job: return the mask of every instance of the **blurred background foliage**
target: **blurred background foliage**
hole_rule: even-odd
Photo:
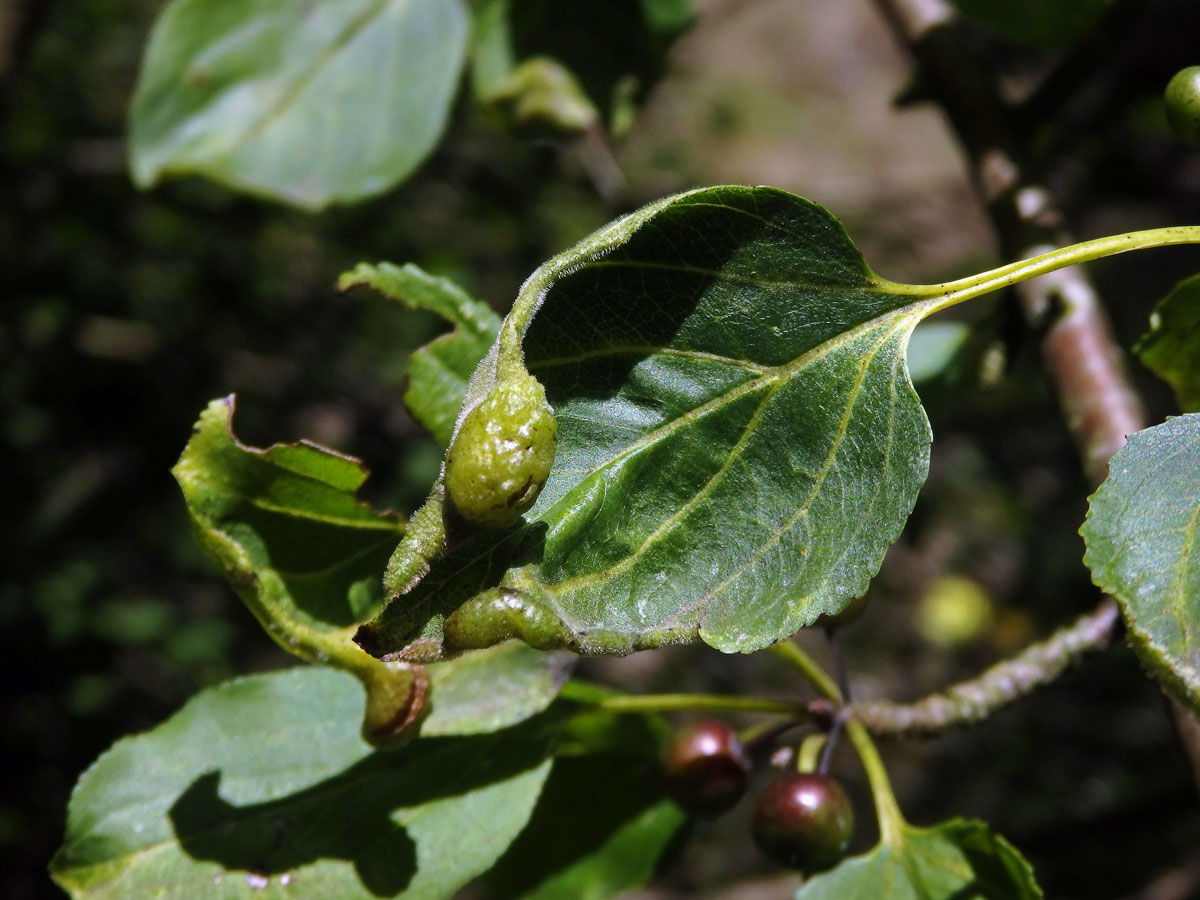
[[[366,495],[375,503],[410,512],[425,494],[440,457],[400,404],[406,353],[438,332],[437,322],[366,293],[336,294],[335,277],[360,260],[410,261],[455,280],[502,311],[534,266],[627,207],[687,186],[725,182],[772,183],[824,203],[842,218],[874,268],[892,279],[925,282],[963,275],[994,262],[994,244],[951,137],[933,109],[892,103],[910,90],[907,65],[869,3],[704,0],[695,25],[664,52],[629,132],[614,148],[628,188],[618,204],[602,201],[570,147],[514,141],[464,97],[436,154],[403,187],[370,202],[309,216],[190,179],[138,194],[127,176],[123,132],[142,47],[158,5],[147,0],[8,3],[0,22],[0,150],[3,160],[0,250],[6,285],[0,340],[0,395],[7,509],[0,611],[4,673],[0,734],[8,770],[0,795],[0,883],[9,900],[59,896],[44,868],[61,837],[68,793],[80,771],[116,738],[160,721],[198,688],[239,673],[287,665],[193,543],[170,470],[206,401],[237,392],[239,436],[256,445],[305,437],[365,459],[372,472]],[[857,694],[906,698],[969,675],[1095,603],[1076,534],[1088,489],[1038,368],[1035,347],[999,298],[962,311],[978,328],[952,363],[921,388],[935,427],[933,471],[908,530],[888,558],[863,621],[845,634]],[[962,813],[986,818],[1029,856],[1049,897],[1200,897],[1200,810],[1157,693],[1122,647],[984,726],[933,742],[885,748],[904,808],[918,824]],[[1094,28],[1067,49],[1027,48],[980,29],[977,40],[1014,100],[1033,97],[1029,144],[1079,237],[1200,219],[1200,155],[1170,137],[1158,97],[1174,70],[1193,63],[1200,13],[1188,0],[1116,0]],[[585,673],[633,690],[675,689],[786,692],[792,683],[777,663],[687,648],[586,663]],[[751,851],[744,810],[703,826],[654,896],[787,896],[785,884]],[[1112,259],[1093,268],[1126,347],[1142,332],[1152,303],[1195,266],[1195,254],[1160,252]],[[586,88],[605,82],[622,21],[592,14],[539,35],[524,52],[551,52],[572,62]],[[1155,422],[1173,411],[1168,393],[1140,371]],[[850,753],[835,764],[859,781]]]

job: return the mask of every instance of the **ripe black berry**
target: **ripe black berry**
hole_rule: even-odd
[[[731,809],[744,794],[751,768],[750,760],[732,728],[722,721],[707,719],[690,723],[675,734],[665,748],[663,763],[668,794],[684,809],[700,815],[716,815]]]
[[[767,785],[757,802],[752,823],[752,834],[755,842],[762,852],[780,864],[812,873],[832,867],[844,857],[853,835],[854,819],[852,806],[845,792],[838,782],[827,776],[815,773],[792,773],[781,776]]]

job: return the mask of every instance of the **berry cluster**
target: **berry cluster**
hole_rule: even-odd
[[[826,774],[793,772],[778,776],[766,786],[757,800],[752,823],[752,837],[762,852],[780,864],[812,873],[833,867],[844,857],[853,835],[854,821],[852,805],[842,786]],[[731,809],[745,793],[752,767],[751,757],[731,727],[722,721],[707,719],[693,722],[680,729],[666,745],[663,763],[668,794],[683,808],[697,815],[716,816]]]

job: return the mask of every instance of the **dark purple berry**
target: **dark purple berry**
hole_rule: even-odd
[[[758,799],[752,822],[752,832],[755,843],[763,853],[780,864],[810,873],[830,868],[844,857],[853,835],[854,819],[852,806],[845,792],[838,782],[825,775],[813,773],[788,773],[769,783]]]
[[[690,723],[676,733],[665,748],[663,764],[668,794],[684,809],[699,815],[716,815],[731,809],[744,794],[752,765],[734,730],[722,721],[708,719]]]

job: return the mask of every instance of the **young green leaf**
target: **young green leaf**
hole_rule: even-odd
[[[1088,516],[1081,530],[1086,544],[1085,560],[1097,585],[1118,599],[1135,649],[1144,663],[1161,680],[1200,710],[1200,413],[1178,417],[1130,436],[1127,444],[1111,460],[1109,477],[1091,497]]]
[[[468,17],[461,0],[352,0],[336,3],[309,3],[302,0],[265,0],[221,5],[204,0],[174,0],[165,7],[151,35],[131,110],[130,151],[134,180],[144,188],[172,175],[199,174],[232,187],[315,210],[333,203],[379,194],[410,174],[428,154],[444,127],[462,68],[468,35]]]
[[[1144,365],[1173,387],[1182,412],[1200,412],[1200,274],[1182,281],[1164,298],[1157,304],[1150,320],[1150,328],[1133,348]]]
[[[82,776],[71,798],[66,840],[50,866],[53,877],[76,900],[186,900],[207,896],[259,898],[315,897],[357,900],[446,897],[492,865],[527,822],[550,767],[548,752],[556,727],[537,717],[507,730],[461,737],[423,738],[398,751],[375,751],[356,734],[364,697],[352,678],[327,668],[306,667],[232,681],[200,693],[169,720],[148,733],[120,740]]]
[[[544,489],[525,517],[496,530],[454,528],[440,478],[388,566],[389,607],[358,636],[376,655],[417,661],[518,636],[538,648],[565,646],[582,653],[614,653],[699,639],[725,651],[751,652],[778,641],[862,594],[911,509],[927,468],[931,431],[905,366],[908,340],[917,323],[934,311],[1041,273],[1115,252],[1198,240],[1198,228],[1171,228],[1098,239],[944,285],[910,286],[887,281],[871,271],[836,219],[818,205],[775,188],[713,187],[667,198],[618,220],[542,266],[527,282],[466,390],[467,415],[507,380],[531,375],[540,382],[557,421],[557,457]]]
[[[867,854],[847,860],[832,870],[807,881],[797,895],[797,900],[842,900],[849,897],[877,897],[895,900],[1038,900],[1044,896],[1035,881],[1031,867],[1016,849],[982,822],[955,819],[931,828],[905,826],[899,843],[879,845]]]
[[[451,281],[428,274],[413,264],[399,267],[389,263],[374,265],[363,263],[339,277],[338,286],[341,291],[357,285],[367,285],[413,309],[427,310],[438,315],[454,326],[453,330],[414,352],[408,365],[409,384],[403,399],[412,417],[423,425],[443,447],[449,444],[470,376],[491,345],[500,326],[500,318],[489,306],[473,298]]]

